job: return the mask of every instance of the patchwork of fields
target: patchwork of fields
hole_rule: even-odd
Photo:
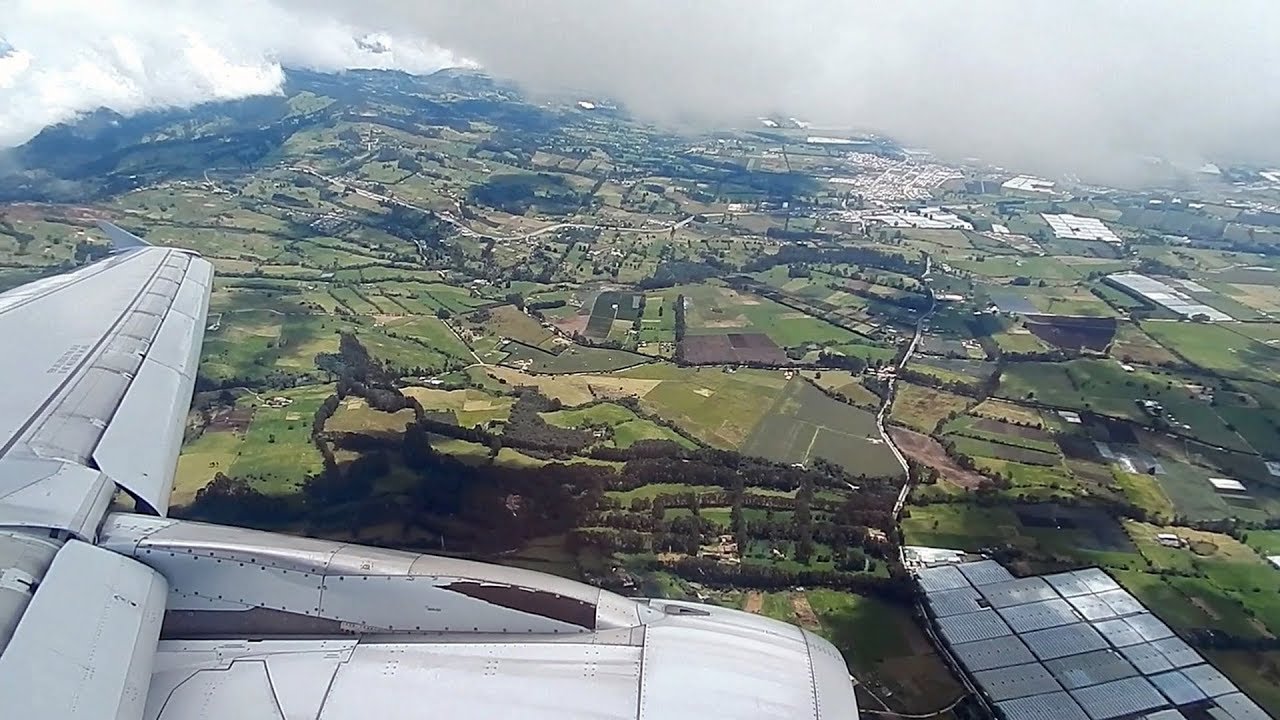
[[[768,413],[763,416],[741,448],[744,452],[782,462],[804,464],[818,458],[843,466],[851,473],[878,476],[900,475],[902,470],[880,434],[872,413],[829,398],[809,382],[796,379],[789,382]]]

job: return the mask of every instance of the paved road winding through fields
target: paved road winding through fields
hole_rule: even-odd
[[[937,302],[932,289],[928,284],[931,267],[931,256],[925,254],[926,267],[921,277],[922,283],[928,292],[931,300],[930,309],[918,318],[912,340],[896,367],[896,371],[902,371],[917,349],[926,323],[936,310]],[[887,391],[876,416],[877,426],[886,443],[897,459],[903,470],[905,476],[908,472],[908,465],[905,457],[885,427],[885,418],[892,404],[896,390],[897,372],[887,380]],[[904,481],[893,510],[893,517],[897,522],[910,490],[909,477],[904,477]]]

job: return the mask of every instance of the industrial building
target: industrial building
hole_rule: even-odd
[[[1118,719],[1181,720],[1206,717],[1215,720],[1267,720],[1270,716],[1105,572],[1097,568],[1048,575],[1017,578],[993,560],[921,568],[916,574],[938,636],[976,689],[1003,720],[1109,720]]]
[[[1197,300],[1162,281],[1138,273],[1127,272],[1108,275],[1106,281],[1121,290],[1162,306],[1184,317],[1191,318],[1201,315],[1213,322],[1228,322],[1234,320],[1231,316]]]
[[[1002,184],[1002,188],[1008,191],[1039,194],[1053,194],[1056,184],[1051,181],[1030,176],[1020,175],[1006,181]]]
[[[1088,241],[1099,241],[1117,244],[1121,242],[1120,238],[1100,220],[1096,218],[1078,216],[1070,214],[1055,214],[1041,213],[1042,218],[1049,224],[1055,236],[1060,239],[1066,239]]]

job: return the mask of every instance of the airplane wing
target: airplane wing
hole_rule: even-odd
[[[658,720],[673,718],[853,718],[858,712],[846,665],[832,644],[802,629],[742,612],[676,602],[627,598],[586,584],[515,568],[165,518],[205,326],[213,266],[191,252],[150,246],[115,226],[104,227],[118,251],[105,261],[0,295],[0,602],[0,717],[72,720],[353,720],[433,717]],[[107,513],[117,488],[133,496],[141,513]]]
[[[0,565],[0,714],[10,717],[53,718],[138,718],[148,689],[168,593],[166,578],[146,565],[94,545],[116,489],[132,494],[141,509],[161,516],[166,511],[200,352],[212,278],[212,265],[192,252],[152,246],[113,225],[103,226],[117,251],[109,258],[67,274],[46,278],[0,295]]]
[[[185,250],[146,246],[134,237],[131,245],[106,260],[68,274],[50,277],[0,295],[0,337],[11,351],[0,353],[0,375],[6,386],[0,397],[0,525],[55,527],[86,539],[118,484],[151,512],[165,514],[201,349],[213,271],[211,263]],[[112,237],[128,234],[110,225]]]

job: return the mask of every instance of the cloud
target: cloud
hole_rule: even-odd
[[[425,32],[494,72],[542,89],[574,88],[621,98],[635,112],[661,119],[741,122],[775,111],[825,124],[877,130],[954,157],[978,156],[1024,170],[1129,178],[1147,154],[1197,166],[1201,160],[1280,159],[1280,4],[1270,0],[1235,0],[1211,3],[1194,0],[932,0],[928,2],[865,2],[854,0],[702,0],[678,3],[643,0],[442,0],[427,3],[363,0],[358,17]],[[288,0],[292,7],[316,7],[317,1],[341,17],[358,12],[341,0]]]
[[[162,4],[145,0],[18,0],[5,4],[5,36],[0,41],[0,147],[21,144],[44,128],[103,107],[125,114],[153,108],[189,106],[211,100],[223,100],[278,92],[284,79],[283,66],[328,71],[356,68],[394,68],[422,74],[468,62],[416,35],[377,32],[377,28],[331,16],[288,9],[267,0],[242,0],[232,3],[168,0]]]
[[[1280,160],[1280,5],[1270,0],[1211,3],[1194,0],[941,0],[913,3],[842,0],[699,0],[690,3],[641,0],[242,0],[232,3],[185,0],[9,0],[3,32],[13,51],[0,58],[0,145],[18,143],[46,125],[101,106],[124,111],[277,91],[283,65],[328,70],[371,65],[424,73],[471,57],[495,75],[511,78],[533,91],[570,91],[618,99],[642,117],[665,122],[750,124],[756,116],[776,112],[826,125],[878,131],[955,158],[976,156],[1020,170],[1124,181],[1140,177],[1143,156],[1157,156],[1194,167],[1203,161]]]

